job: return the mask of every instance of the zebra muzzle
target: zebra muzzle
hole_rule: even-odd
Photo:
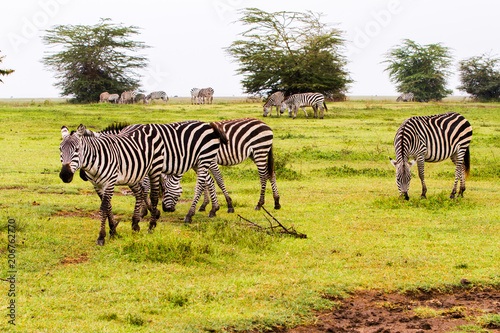
[[[63,164],[59,176],[64,183],[69,183],[72,181],[74,173],[72,172],[69,164]]]

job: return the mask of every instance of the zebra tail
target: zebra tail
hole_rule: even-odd
[[[327,105],[326,104],[324,100],[323,105],[326,111],[328,111]]]
[[[209,124],[213,129],[219,138],[222,144],[227,144],[228,142],[227,134],[224,131],[218,123],[214,122],[213,122]]]
[[[468,179],[470,174],[470,154],[469,147],[467,147],[464,158],[465,176],[467,180]]]
[[[269,179],[272,179],[275,171],[274,170],[274,160],[273,151],[273,147],[271,146],[268,156],[267,164],[268,168],[268,175]]]

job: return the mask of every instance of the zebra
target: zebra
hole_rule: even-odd
[[[319,107],[321,114],[320,119],[323,119],[324,115],[324,109],[328,110],[325,102],[324,95],[320,93],[303,93],[299,94],[295,94],[290,96],[282,102],[281,108],[283,112],[287,109],[289,113],[289,117],[292,117],[293,112],[293,119],[296,118],[299,106],[304,112],[307,119],[308,117],[307,113],[304,107],[309,106],[313,107],[314,113],[314,117],[317,118],[318,116],[317,112]]]
[[[427,190],[424,179],[424,162],[439,162],[451,158],[452,162],[456,165],[454,186],[451,193],[450,198],[455,198],[458,180],[461,180],[458,196],[463,196],[465,189],[465,178],[470,172],[470,157],[469,146],[472,135],[472,128],[469,122],[460,114],[453,112],[428,116],[416,116],[405,120],[399,128],[395,136],[394,141],[396,160],[389,158],[392,164],[396,169],[396,181],[400,194],[406,201],[410,198],[408,194],[411,177],[410,168],[416,163],[418,167],[418,172],[422,187],[421,197],[425,199]]]
[[[208,105],[209,104],[212,104],[213,99],[214,89],[210,87],[206,88],[204,88],[199,90],[198,97],[199,101],[203,101],[202,102],[201,104],[205,104],[206,101]]]
[[[200,89],[198,88],[192,88],[190,92],[191,94],[191,104],[199,104],[199,97],[198,99]]]
[[[110,102],[109,101],[110,94],[108,92],[104,92],[100,94],[100,98],[99,102],[102,103]]]
[[[258,210],[264,205],[265,199],[265,192],[267,180],[271,182],[272,191],[275,203],[275,209],[280,209],[279,196],[274,169],[273,146],[273,133],[270,127],[266,123],[254,118],[245,118],[241,119],[228,120],[216,122],[222,128],[228,139],[228,144],[221,144],[220,148],[217,154],[217,160],[212,162],[210,169],[217,183],[223,192],[228,205],[228,213],[234,212],[231,199],[224,186],[220,172],[217,165],[230,166],[239,164],[250,158],[254,161],[259,172],[259,177],[261,185],[260,198],[255,209]],[[165,211],[174,211],[176,204],[182,192],[180,184],[181,177],[175,177],[162,175],[163,181],[162,187],[163,191],[163,195],[162,204]],[[204,201],[199,211],[204,211],[209,201],[208,196],[210,195],[212,202],[215,191],[213,187],[213,180],[209,178],[209,185],[212,187],[206,186]],[[207,193],[209,189],[211,193]]]
[[[134,91],[126,91],[122,93],[121,96],[119,100],[119,104],[133,104],[136,94]]]
[[[263,107],[263,116],[266,117],[272,111],[272,107],[275,106],[277,113],[278,118],[284,111],[281,110],[281,106],[284,100],[284,96],[283,92],[278,91],[274,93],[273,93],[266,102]]]
[[[154,91],[156,92],[152,92],[146,96],[146,99],[148,103],[153,100],[158,99],[160,99],[168,103],[169,99],[167,95],[164,91]]]
[[[90,136],[82,124],[75,133],[70,133],[64,125],[61,131],[63,139],[60,147],[62,167],[59,177],[66,183],[72,182],[73,174],[80,168],[84,170],[81,176],[91,181],[102,201],[100,210],[101,228],[97,244],[104,245],[106,219],[109,219],[110,237],[115,234],[117,225],[114,221],[111,208],[111,199],[115,185],[129,185],[134,193],[136,200],[132,222],[132,230],[139,231],[140,210],[146,200],[141,184],[142,179],[147,175],[151,183],[150,202],[148,208],[151,212],[149,231],[153,231],[160,212],[156,209],[160,183],[160,173],[181,175],[197,165],[197,183],[193,202],[184,221],[190,223],[195,213],[195,209],[208,175],[208,167],[215,158],[221,142],[227,143],[227,138],[218,125],[213,123],[209,124],[197,121],[187,121],[178,123],[166,124],[131,125],[118,132],[113,132]],[[218,205],[210,212],[215,216]]]
[[[110,94],[109,97],[108,101],[111,103],[116,103],[114,104],[118,103],[119,99],[120,96],[117,94]]]
[[[146,95],[142,94],[143,93],[139,93],[134,96],[134,103],[138,103],[140,101],[144,102],[142,103],[144,104],[148,104],[148,99],[147,101]]]
[[[414,94],[410,92],[411,93],[405,93],[399,96],[396,100],[398,102],[402,101],[405,102],[413,102],[414,100]]]

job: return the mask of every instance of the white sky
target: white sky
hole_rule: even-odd
[[[238,8],[254,7],[267,11],[310,11],[323,13],[323,22],[330,23],[344,32],[349,63],[347,67],[354,82],[349,90],[349,95],[381,96],[397,94],[384,69],[384,54],[391,48],[401,43],[402,39],[409,38],[420,44],[440,43],[452,49],[454,64],[451,70],[456,73],[458,61],[485,53],[498,57],[500,47],[497,34],[500,30],[500,2],[488,0],[465,1],[437,0],[312,0],[305,1],[285,0],[178,0],[174,1],[128,0],[115,1],[77,0],[18,0],[14,1],[3,1],[0,25],[0,56],[6,56],[0,65],[1,69],[16,69],[13,74],[0,78],[5,82],[0,84],[0,98],[47,98],[60,96],[60,92],[55,86],[54,73],[45,69],[40,60],[50,48],[42,43],[41,36],[45,36],[45,30],[57,25],[75,24],[94,25],[102,18],[111,18],[113,23],[121,23],[127,26],[133,25],[141,28],[141,34],[134,36],[135,40],[143,41],[152,48],[141,51],[149,60],[149,66],[143,73],[141,89],[146,91],[163,90],[170,96],[188,96],[192,87],[213,87],[217,96],[242,96],[241,77],[235,75],[236,65],[223,49],[239,38],[238,34],[243,31],[243,27],[234,21],[239,19]],[[455,95],[462,94],[455,89],[459,84],[458,75],[454,74],[449,81],[448,88],[453,89]]]

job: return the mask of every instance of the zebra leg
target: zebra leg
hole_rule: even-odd
[[[205,186],[205,191],[209,193],[212,204],[212,208],[208,216],[211,217],[215,217],[217,212],[220,208],[218,201],[214,182],[212,178],[209,174]]]
[[[317,105],[313,105],[312,107],[314,112],[314,118],[318,118],[318,114],[317,110],[318,112],[318,107]]]
[[[306,119],[308,119],[308,115],[305,109],[305,107],[301,107],[301,108],[305,114]],[[298,107],[296,112],[297,114],[298,109]]]
[[[450,199],[452,199],[456,198],[457,188],[458,182],[460,178],[460,190],[458,196],[462,196],[463,198],[463,193],[465,190],[465,167],[463,163],[463,159],[464,158],[460,159],[457,154],[451,156],[452,162],[456,165],[455,172],[455,178],[454,185],[452,191],[450,195]]]
[[[280,209],[281,207],[280,203],[279,202],[280,198],[276,182],[276,177],[275,173],[269,178],[270,180],[273,193],[273,197],[275,202],[275,206],[274,209]]]
[[[111,200],[113,193],[114,185],[109,185],[103,192],[102,189],[96,190],[101,198],[101,204],[99,212],[99,216],[101,221],[101,226],[98,239],[97,240],[97,245],[102,246],[105,244],[106,230],[105,232],[106,220],[109,220],[110,232],[110,236],[113,236],[115,232],[115,227],[114,218],[112,212]]]
[[[148,230],[148,233],[152,233],[157,224],[156,222],[160,215],[160,211],[157,208],[158,201],[159,195],[160,174],[161,175],[159,170],[156,172],[149,174],[150,184],[150,189],[151,211],[151,215],[150,222]]]
[[[321,113],[320,119],[323,119],[324,117],[324,109],[323,105],[321,105],[319,106]]]
[[[206,211],[206,206],[209,204],[210,200],[209,196],[210,196],[208,187],[205,187],[203,194],[204,195],[204,199],[202,204],[198,210],[199,212],[203,212]]]
[[[141,211],[145,206],[144,199],[144,193],[142,185],[140,183],[134,185],[130,187],[134,194],[136,201],[132,218],[132,230],[136,231],[140,231],[140,228],[139,223],[141,219],[142,216]],[[146,207],[146,215],[148,209]]]
[[[423,155],[417,158],[417,164],[419,177],[421,181],[422,189],[421,198],[426,199],[426,194],[427,190],[425,182],[424,171],[424,162],[425,160]]]
[[[209,176],[207,168],[198,168],[197,173],[197,180],[195,188],[195,196],[194,196],[192,204],[188,211],[187,215],[185,216],[184,223],[191,223],[193,218],[191,217],[195,215],[196,206],[198,202],[202,192],[204,189],[207,181],[207,177]]]
[[[210,166],[210,171],[212,174],[219,188],[220,188],[224,195],[227,203],[228,208],[227,212],[230,213],[234,213],[234,208],[233,206],[231,197],[230,197],[228,192],[226,189],[224,184],[222,175],[218,166],[216,162],[214,161],[213,161]],[[217,200],[215,189],[216,188],[212,185],[214,189],[210,188],[209,188],[212,194],[212,196],[215,196],[215,200]],[[211,202],[214,202],[213,198]],[[213,182],[210,178],[211,180],[213,185]]]

